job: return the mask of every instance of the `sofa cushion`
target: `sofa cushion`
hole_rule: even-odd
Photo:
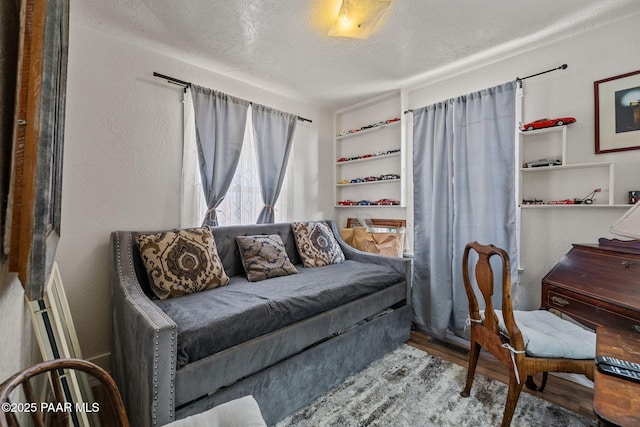
[[[329,227],[324,222],[294,222],[292,225],[299,254],[305,268],[324,266],[344,262],[345,258],[343,252]]]
[[[255,282],[270,278],[294,274],[298,274],[297,270],[288,257],[284,245],[280,236],[276,234],[270,235],[237,236],[236,239],[242,260],[243,265],[249,281]]]
[[[404,277],[396,270],[387,266],[348,260],[343,263],[330,265],[322,268],[299,268],[299,274],[268,279],[257,286],[242,276],[232,277],[228,286],[174,299],[153,301],[176,323],[178,329],[177,348],[177,363],[178,369],[195,361],[318,314],[403,282]]]
[[[283,242],[288,256],[293,265],[297,265],[301,264],[296,245],[293,231],[290,223],[277,223],[275,224],[258,224],[227,226],[219,226],[211,228],[218,251],[226,273],[230,277],[246,275],[241,259],[238,246],[236,240],[236,236],[253,235],[265,235],[278,234],[281,238]]]
[[[211,231],[208,226],[153,234],[140,234],[135,237],[140,251],[140,254],[146,269],[152,291],[160,300],[193,293],[226,285],[230,281],[222,266]]]

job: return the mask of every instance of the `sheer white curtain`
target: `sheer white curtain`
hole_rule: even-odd
[[[255,145],[252,128],[251,109],[249,109],[240,160],[229,188],[225,197],[216,210],[219,225],[255,224],[264,204],[261,194]],[[181,228],[196,227],[201,225],[208,209],[202,186],[197,155],[196,134],[192,99],[188,90],[185,95],[184,116],[184,147],[183,154]],[[275,222],[287,222],[288,179],[285,178],[281,192],[281,196],[275,206]]]
[[[196,137],[195,116],[193,103],[190,91],[185,91],[183,99],[183,158],[182,175],[181,198],[181,228],[188,228],[201,226],[204,218],[208,209],[202,185],[197,150]]]
[[[230,187],[223,201],[218,208],[218,217],[219,225],[251,224],[255,223],[262,208],[263,204],[261,196],[259,179],[257,173],[258,169],[256,155],[253,133],[250,126],[251,120],[251,110],[249,110],[242,151],[239,164],[236,170]]]

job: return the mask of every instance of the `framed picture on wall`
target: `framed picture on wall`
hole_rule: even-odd
[[[640,149],[640,70],[636,71],[612,77],[594,82],[595,112],[595,154]]]
[[[66,75],[68,50],[69,0],[21,0],[21,13],[20,44],[18,62],[18,79],[15,110],[16,115],[13,145],[12,181],[9,197],[7,222],[8,228],[9,270],[17,273],[29,301],[42,299],[49,274],[51,270],[60,232],[62,166],[66,93]]]

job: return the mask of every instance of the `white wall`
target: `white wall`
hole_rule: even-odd
[[[24,298],[24,292],[21,284],[15,273],[8,273],[6,259],[2,258],[0,262],[0,315],[2,319],[2,327],[0,351],[0,383],[16,372],[36,361],[32,353],[32,343],[35,342],[30,316]]]
[[[529,121],[544,117],[572,116],[577,118],[577,123],[569,126],[567,157],[571,163],[602,162],[615,162],[615,203],[627,203],[627,191],[640,188],[640,150],[598,155],[594,154],[594,81],[640,69],[640,47],[637,41],[637,19],[632,18],[562,40],[513,56],[496,63],[466,72],[451,72],[457,75],[408,92],[409,108],[416,108],[449,98],[492,86],[567,63],[568,69],[550,73],[525,81],[524,120]],[[570,249],[572,243],[596,243],[599,237],[615,237],[607,232],[609,227],[627,208],[568,209],[552,208],[544,210],[522,210],[522,255],[521,264],[525,269],[521,277],[521,284],[515,292],[519,307],[527,309],[537,308],[540,303],[540,282],[545,273]]]
[[[108,368],[110,347],[109,232],[119,229],[147,230],[177,227],[179,223],[179,189],[181,156],[182,110],[180,89],[152,76],[153,71],[192,81],[243,98],[311,118],[314,124],[299,124],[291,162],[293,198],[289,205],[292,219],[332,218],[335,214],[333,196],[332,115],[322,109],[234,80],[163,55],[145,50],[83,27],[73,22],[71,28],[63,184],[61,239],[57,258],[84,355]],[[593,81],[640,68],[639,48],[635,40],[636,22],[631,19],[505,59],[497,63],[448,78],[417,89],[407,88],[407,108],[414,108],[484,88],[565,63],[569,68],[526,81],[525,119],[559,115],[575,116],[579,121],[570,128],[568,157],[574,162],[611,161],[616,163],[616,202],[621,203],[627,191],[640,186],[640,151],[595,156],[593,130]],[[523,218],[523,285],[518,293],[521,307],[534,308],[539,304],[540,278],[570,247],[571,242],[595,242],[597,237],[607,235],[608,226],[623,213],[622,209],[600,209],[589,211],[528,211]]]
[[[193,82],[242,98],[313,119],[313,124],[299,123],[290,164],[295,175],[292,217],[297,219],[326,217],[332,213],[330,194],[324,195],[320,189],[331,183],[331,172],[318,165],[329,164],[331,133],[331,114],[313,106],[222,76],[175,59],[134,46],[76,24],[71,20],[63,180],[61,240],[56,256],[84,356],[108,368],[111,345],[109,271],[109,234],[115,230],[155,230],[179,227],[179,209],[182,142],[182,90],[152,75],[153,71]]]

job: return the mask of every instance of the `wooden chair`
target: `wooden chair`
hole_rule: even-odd
[[[53,395],[50,400],[46,400],[45,405],[52,404],[62,409],[67,401],[64,394],[62,378],[65,378],[69,370],[76,370],[84,372],[99,380],[104,389],[113,414],[110,425],[122,427],[129,427],[128,421],[123,402],[116,384],[107,372],[93,363],[79,359],[55,359],[40,363],[16,373],[0,386],[0,403],[4,407],[9,403],[9,396],[13,390],[22,385],[27,406],[25,411],[30,413],[32,424],[37,427],[52,426],[68,426],[70,413],[66,410],[56,411],[57,410],[47,411],[47,407],[41,407],[42,402],[38,402],[39,393],[35,392],[30,380],[34,376],[49,373],[50,384],[53,390]],[[18,426],[18,421],[14,412],[2,410],[0,414],[0,427],[11,427]],[[94,402],[78,402],[90,405]],[[100,407],[100,412],[108,409]],[[75,402],[71,404],[75,409]]]
[[[561,357],[532,357],[528,348],[532,343],[521,331],[515,319],[522,313],[546,318],[550,316],[563,324],[559,328],[554,323],[552,331],[578,328],[581,332],[572,331],[574,335],[582,333],[592,334],[573,324],[543,310],[532,312],[514,312],[512,308],[511,295],[510,263],[508,254],[503,250],[492,245],[484,245],[474,242],[466,245],[463,257],[463,280],[469,302],[470,324],[470,355],[465,389],[460,393],[464,398],[469,396],[481,348],[485,348],[509,368],[509,386],[506,404],[503,415],[502,426],[509,426],[525,380],[540,372],[544,372],[544,384],[547,372],[581,373],[593,380],[595,348],[595,333],[593,337],[593,356],[576,359]],[[500,257],[502,266],[502,310],[495,310],[492,303],[492,297],[494,293],[494,276],[490,260],[494,256]],[[471,278],[469,260],[472,249],[479,256],[475,268],[475,282],[484,301],[485,312],[481,312]],[[561,335],[554,332],[551,337],[541,334],[546,339],[564,339]],[[553,349],[554,343],[544,343],[546,347]],[[585,348],[582,353],[590,354],[591,348]],[[568,341],[556,343],[561,347],[572,340]],[[587,346],[591,346],[590,335],[586,335],[588,341]]]

